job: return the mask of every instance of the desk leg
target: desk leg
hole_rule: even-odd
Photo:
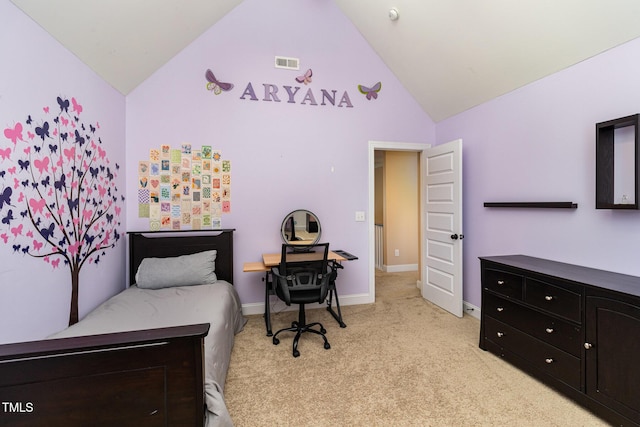
[[[343,322],[338,297],[337,291],[334,284],[332,288],[329,292],[329,298],[327,302],[327,309],[334,318],[339,324],[341,328],[346,328],[347,325]],[[333,310],[332,305],[332,299],[335,294],[337,313]]]
[[[267,271],[265,275],[265,310],[264,315],[266,330],[266,336],[273,336],[271,325],[270,312],[270,303],[269,299],[270,293],[271,283],[269,275],[269,271]]]

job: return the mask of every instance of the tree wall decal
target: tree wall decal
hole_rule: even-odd
[[[31,113],[24,121],[5,128],[4,135],[9,142],[0,146],[0,242],[12,246],[12,255],[38,257],[55,269],[68,266],[71,276],[71,297],[69,326],[78,322],[79,273],[86,263],[98,264],[109,248],[115,247],[121,237],[118,231],[124,197],[119,195],[115,184],[120,165],[111,163],[102,145],[99,122],[87,124],[80,119],[84,107],[74,98],[67,99],[57,97],[57,107],[44,106],[41,118]]]

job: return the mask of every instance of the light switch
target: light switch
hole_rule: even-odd
[[[355,214],[355,221],[360,222],[366,221],[365,220],[365,212],[363,211],[356,211]]]

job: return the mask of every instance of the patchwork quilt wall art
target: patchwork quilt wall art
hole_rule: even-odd
[[[14,256],[28,256],[40,259],[54,269],[67,267],[71,274],[72,290],[69,325],[78,322],[79,272],[85,264],[98,264],[108,249],[115,247],[120,239],[120,217],[124,200],[115,184],[120,166],[110,161],[100,136],[100,123],[83,120],[84,107],[74,96],[69,99],[58,97],[55,101],[20,118],[4,129],[0,152],[0,244],[10,245]]]
[[[177,230],[184,228],[196,229],[222,229],[222,215],[231,212],[231,161],[222,158],[222,152],[206,145],[196,148],[186,142],[177,147],[165,145],[150,150],[149,158],[138,162],[138,217],[149,218],[150,230],[170,229]]]

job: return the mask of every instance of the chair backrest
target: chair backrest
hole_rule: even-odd
[[[287,244],[282,244],[281,260],[278,268],[272,269],[276,295],[288,305],[292,303],[300,303],[321,302],[325,300],[331,275],[331,271],[328,261],[329,243],[320,243],[311,245]]]

